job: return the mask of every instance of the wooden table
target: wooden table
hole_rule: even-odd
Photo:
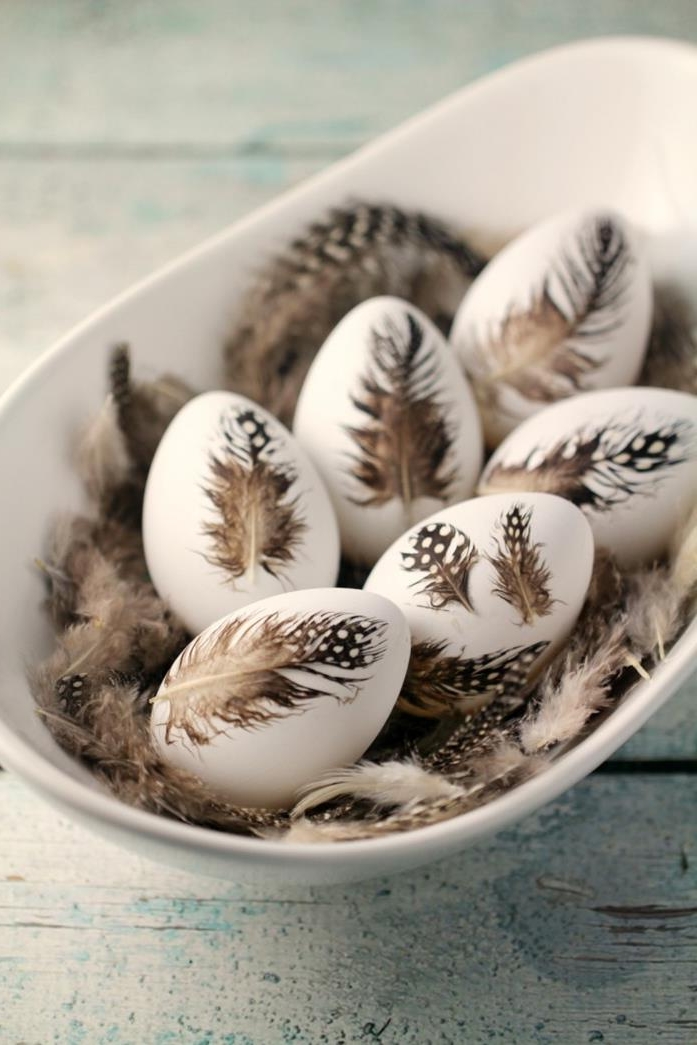
[[[261,1045],[368,1042],[395,1043],[697,1042],[697,760],[697,684],[686,688],[609,764],[555,803],[487,844],[423,871],[355,886],[282,895],[185,875],[118,851],[57,816],[9,773],[0,773],[0,1043]],[[427,3],[185,0],[170,3],[7,0],[0,7],[0,384],[4,386],[67,327],[140,276],[357,145],[490,68],[557,42],[604,32],[649,32],[697,40],[695,0],[600,0],[552,5],[546,0],[431,0]]]

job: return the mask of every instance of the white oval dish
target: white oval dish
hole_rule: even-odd
[[[295,844],[238,837],[169,820],[128,807],[103,790],[87,770],[63,753],[39,720],[25,677],[26,666],[51,649],[51,626],[42,610],[43,586],[31,564],[44,545],[51,517],[84,503],[70,457],[73,439],[104,394],[107,347],[124,339],[132,342],[139,365],[150,375],[169,370],[175,358],[182,376],[202,388],[220,383],[219,347],[237,298],[259,259],[287,241],[327,206],[360,196],[428,210],[462,227],[487,234],[487,244],[498,245],[532,223],[561,209],[603,205],[619,209],[645,233],[655,272],[672,274],[694,300],[697,269],[697,148],[694,143],[694,98],[697,93],[697,48],[663,40],[614,38],[566,46],[518,63],[463,90],[272,203],[115,300],[66,336],[0,400],[0,483],[16,495],[3,501],[1,587],[13,597],[0,601],[0,760],[62,811],[120,843],[189,870],[233,879],[303,884],[345,881],[406,869],[450,854],[516,821],[572,786],[622,745],[696,668],[697,622],[692,624],[662,664],[580,743],[546,771],[493,802],[451,820],[400,835],[338,844]],[[515,191],[510,191],[511,157],[515,157]]]

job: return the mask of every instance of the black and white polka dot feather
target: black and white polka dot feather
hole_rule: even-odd
[[[223,413],[220,420],[220,430],[227,450],[234,455],[236,459],[250,469],[264,456],[270,457],[276,452],[276,441],[269,431],[268,424],[261,415],[252,409],[232,410]]]
[[[454,713],[467,714],[477,710],[494,698],[518,696],[528,685],[532,667],[550,644],[546,641],[499,650],[474,658],[466,657],[464,649],[458,656],[446,653],[447,643],[434,641],[418,643],[413,646],[407,678],[399,704],[406,712],[428,717],[443,717]]]
[[[472,568],[479,558],[478,551],[469,537],[461,530],[449,523],[435,521],[422,526],[410,539],[411,549],[401,555],[402,568],[416,575],[412,585],[424,598],[425,605],[433,609],[439,609],[452,604],[459,604],[469,611],[474,612],[469,592],[470,576]]]
[[[91,687],[90,679],[87,673],[72,673],[59,678],[56,684],[56,694],[58,705],[61,711],[72,717],[77,717],[90,699]]]
[[[302,633],[307,642],[301,649],[301,655],[304,661],[346,669],[363,669],[373,664],[386,652],[382,640],[386,626],[381,622],[356,615],[343,616],[332,614],[317,613],[310,616]]]
[[[603,512],[635,495],[651,495],[673,468],[697,457],[697,428],[688,420],[672,420],[655,427],[645,427],[638,421],[618,420],[578,431],[561,439],[548,448],[534,446],[521,461],[499,462],[487,472],[485,485],[488,492],[510,489],[542,490],[564,496],[580,507]]]
[[[300,713],[313,701],[329,697],[343,703],[354,700],[362,685],[372,678],[376,665],[387,653],[387,622],[357,614],[326,611],[282,615],[278,612],[257,614],[251,609],[249,616],[238,616],[226,622],[211,636],[204,633],[191,643],[171,668],[162,686],[166,696],[168,684],[176,686],[176,696],[170,700],[170,717],[166,727],[168,737],[174,728],[182,728],[193,743],[206,743],[210,740],[208,729],[201,729],[201,723],[219,721],[244,728],[257,728],[287,714]],[[230,672],[231,662],[235,665],[234,678]]]

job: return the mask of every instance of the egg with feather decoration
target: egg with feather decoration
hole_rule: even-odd
[[[416,716],[435,717],[474,713],[496,698],[520,699],[543,666],[564,645],[580,613],[590,582],[594,553],[592,533],[582,513],[567,501],[549,494],[522,493],[475,498],[435,513],[400,537],[375,564],[364,589],[391,598],[407,617],[412,637],[412,655],[398,707]]]
[[[331,585],[336,582],[339,560],[338,528],[331,503],[316,470],[286,428],[262,407],[235,393],[216,391],[197,396],[182,408],[165,431],[149,470],[143,505],[143,538],[146,561],[154,586],[194,635],[222,616],[250,602],[289,590]]]
[[[650,335],[654,296],[648,259],[636,231],[619,214],[603,211],[574,211],[555,216],[533,226],[495,255],[466,293],[453,321],[451,342],[473,386],[481,410],[487,444],[494,447],[520,422],[550,403],[589,390],[630,384],[637,380]]]
[[[591,526],[597,546],[610,550],[621,565],[629,568],[662,556],[679,524],[697,501],[697,396],[666,389],[642,387],[593,391],[553,405],[526,421],[503,442],[489,460],[477,487],[482,494],[541,490],[567,498],[584,512]]]
[[[316,356],[301,391],[292,430],[314,462],[327,487],[337,514],[343,551],[353,561],[369,566],[400,533],[438,508],[470,496],[482,461],[481,427],[474,398],[449,346],[435,325],[413,305],[395,297],[376,297],[357,305],[337,325]]]
[[[196,775],[227,800],[241,806],[277,808],[290,807],[300,788],[328,770],[351,764],[362,755],[380,731],[394,706],[409,660],[410,641],[405,616],[386,598],[354,589],[319,589],[288,593],[268,598],[217,621],[191,642],[172,665],[153,700],[151,719],[152,739],[166,762]]]

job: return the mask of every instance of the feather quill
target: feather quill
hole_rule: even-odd
[[[411,301],[434,319],[449,322],[467,286],[485,263],[454,231],[432,217],[391,206],[360,202],[330,211],[326,218],[312,225],[261,271],[240,305],[239,318],[225,346],[226,386],[269,408],[283,423],[291,423],[298,393],[314,355],[341,318],[359,302],[379,294],[394,295]]]
[[[509,463],[497,462],[486,470],[478,489],[480,494],[527,490],[554,493],[571,500],[577,506],[603,512],[635,495],[651,495],[672,468],[692,458],[695,453],[695,426],[686,421],[668,422],[656,430],[643,428],[639,422],[610,421],[602,427],[596,427],[565,437],[546,449],[537,447],[530,451],[522,461]]]
[[[410,537],[412,548],[407,552],[401,553],[401,565],[404,570],[417,575],[411,585],[426,599],[425,604],[434,609],[439,609],[454,604],[460,605],[470,612],[475,612],[470,596],[469,589],[472,568],[479,559],[479,553],[471,540],[463,531],[448,523],[431,522],[421,527],[418,532]]]
[[[350,473],[361,491],[349,498],[356,504],[377,508],[396,498],[403,502],[408,516],[412,503],[419,498],[431,498],[446,501],[456,471],[449,461],[452,444],[452,434],[434,388],[437,376],[434,348],[430,343],[423,326],[412,312],[406,312],[406,330],[389,318],[385,321],[383,330],[373,329],[370,365],[360,380],[360,392],[351,400],[362,416],[361,423],[346,429],[356,448],[352,454]]]
[[[299,511],[299,497],[292,493],[298,479],[297,472],[287,461],[278,461],[279,440],[273,434],[267,421],[252,409],[226,411],[220,419],[219,431],[223,448],[210,456],[209,473],[204,483],[204,491],[214,510],[214,520],[204,524],[203,531],[211,539],[211,550],[207,557],[208,561],[225,571],[233,581],[247,574],[253,579],[257,565],[276,578],[293,562],[308,526]]]
[[[638,658],[665,659],[667,650],[677,637],[686,616],[690,614],[697,590],[697,507],[695,507],[678,528],[672,542],[671,555],[667,561],[637,570],[627,578],[626,611],[628,639]]]
[[[626,601],[627,638],[638,659],[649,658],[665,659],[666,649],[676,634],[682,620],[683,594],[675,584],[669,570],[662,565],[643,569],[629,577]]]
[[[371,667],[385,655],[385,623],[359,615],[321,612],[282,616],[277,612],[263,616],[248,615],[231,620],[208,636],[205,632],[189,645],[166,675],[156,700],[168,700],[170,710],[165,734],[168,741],[173,730],[182,730],[193,743],[204,744],[228,726],[247,729],[260,727],[288,714],[302,712],[307,703],[326,696],[343,703],[353,701],[361,684],[371,678]]]
[[[515,504],[499,518],[498,524],[501,534],[500,539],[495,537],[496,553],[487,557],[495,571],[497,580],[492,592],[517,611],[523,624],[530,625],[536,618],[550,615],[554,603],[549,588],[552,573],[540,555],[541,544],[532,541],[530,532],[532,513],[532,508],[525,509],[519,504]]]

